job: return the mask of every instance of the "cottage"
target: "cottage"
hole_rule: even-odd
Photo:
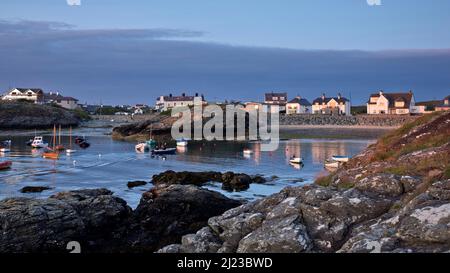
[[[263,104],[258,102],[246,102],[245,105],[245,110],[248,111],[254,111],[252,110],[260,111],[258,110],[263,109]]]
[[[265,95],[265,99],[264,104],[267,110],[268,111],[273,112],[275,108],[271,107],[274,106],[278,106],[278,111],[281,112],[286,112],[286,106],[288,98],[287,93],[276,93],[272,92],[270,93],[266,93]]]
[[[307,100],[298,96],[297,97],[287,103],[286,108],[286,112],[288,115],[293,114],[306,114],[311,113],[312,107],[311,103]]]
[[[172,109],[176,107],[185,106],[193,106],[196,99],[200,101],[205,106],[206,102],[203,95],[199,96],[198,92],[197,94],[196,92],[195,96],[186,96],[184,92],[181,96],[174,96],[171,94],[168,96],[161,96],[157,99],[156,103],[155,108],[158,111],[164,111]]]
[[[443,103],[435,107],[435,111],[449,111],[450,109],[450,94],[449,96],[445,97],[442,102]]]
[[[2,97],[2,100],[6,100],[10,101],[15,100],[25,100],[35,102],[41,101],[44,94],[44,93],[42,89],[34,88],[14,88],[10,90]]]
[[[344,97],[339,93],[337,97],[326,97],[324,93],[321,97],[315,99],[312,104],[312,112],[315,114],[329,114],[344,115],[351,116],[351,103],[348,99]]]
[[[419,112],[415,105],[415,101],[414,96],[412,91],[404,93],[385,93],[381,90],[379,93],[371,95],[369,100],[367,103],[367,114],[390,114],[401,115],[415,113]]]
[[[42,100],[38,101],[38,103],[45,104],[55,104],[66,109],[74,110],[74,109],[78,108],[78,100],[72,97],[70,97],[62,96],[59,92],[53,93],[55,92],[52,92],[48,93],[44,93]]]

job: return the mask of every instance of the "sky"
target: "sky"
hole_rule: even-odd
[[[298,95],[312,100],[324,93],[333,97],[339,92],[352,99],[353,104],[364,104],[370,94],[381,89],[390,92],[413,90],[417,100],[441,99],[450,93],[450,0],[381,0],[381,5],[369,5],[366,0],[145,0],[81,0],[81,5],[71,6],[64,0],[1,0],[0,5],[0,91],[5,91],[11,87],[37,87],[79,98],[81,103],[127,104],[142,103],[153,104],[158,95],[202,92],[208,100],[224,100],[261,101],[266,91],[288,91],[290,99]]]

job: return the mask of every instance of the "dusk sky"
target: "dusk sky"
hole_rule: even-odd
[[[230,99],[260,101],[267,91],[288,91],[290,99],[299,94],[311,101],[322,93],[335,96],[339,92],[352,99],[353,104],[364,104],[370,93],[382,89],[387,92],[414,90],[417,100],[441,99],[450,93],[450,0],[381,0],[381,6],[369,6],[366,0],[126,0],[81,0],[81,6],[69,6],[66,0],[1,0],[0,5],[0,89],[3,93],[10,87],[37,87],[79,98],[81,102],[115,104],[153,103],[158,95],[203,92],[208,100]]]

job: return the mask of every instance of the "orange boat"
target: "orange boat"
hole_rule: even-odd
[[[59,159],[59,154],[56,149],[55,145],[56,141],[56,126],[54,126],[53,139],[52,141],[53,147],[52,149],[48,148],[47,149],[49,150],[43,153],[43,158],[56,160]]]

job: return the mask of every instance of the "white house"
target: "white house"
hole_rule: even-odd
[[[324,93],[321,97],[315,99],[312,104],[312,113],[317,114],[331,114],[344,115],[351,116],[351,102],[346,98],[341,96],[340,92],[337,97],[326,97]]]
[[[205,106],[206,102],[203,95],[199,96],[198,92],[193,96],[186,96],[184,92],[181,96],[172,96],[172,93],[168,96],[161,96],[157,99],[155,107],[155,110],[160,111],[165,111],[176,107],[183,106],[193,106],[195,102],[195,99],[199,99],[202,103]]]
[[[44,93],[42,89],[34,88],[14,88],[10,90],[2,97],[2,100],[10,100],[8,101],[17,100],[26,100],[34,102],[38,102],[38,101],[42,100]]]
[[[312,109],[312,104],[307,100],[298,96],[297,97],[287,103],[286,108],[286,112],[288,115],[293,114],[306,114],[311,113]]]
[[[413,92],[411,91],[404,93],[386,93],[382,91],[375,94],[371,94],[369,101],[367,103],[367,114],[389,114],[402,115],[414,113],[420,113],[420,107],[416,107]]]

